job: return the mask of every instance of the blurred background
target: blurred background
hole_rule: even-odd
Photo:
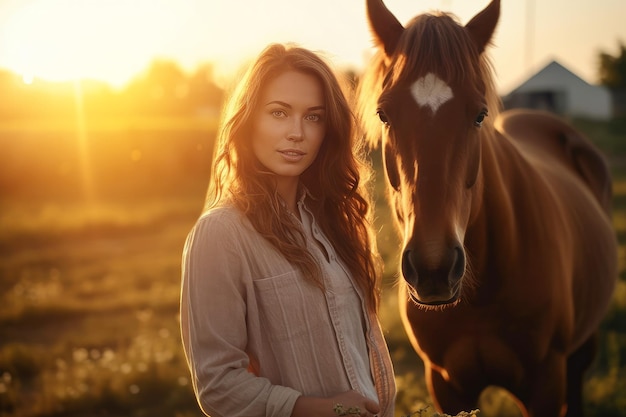
[[[193,0],[0,0],[0,416],[50,417],[55,416],[201,416],[193,395],[179,337],[178,310],[181,253],[185,237],[201,210],[208,182],[215,131],[224,97],[241,64],[270,42],[292,41],[326,54],[347,77],[358,79],[372,51],[363,2],[351,0],[245,1]],[[614,175],[614,226],[620,242],[620,279],[611,308],[602,326],[600,352],[586,380],[586,406],[589,416],[626,416],[626,279],[623,254],[626,241],[626,33],[626,5],[620,0],[534,2],[503,0],[501,20],[491,52],[502,97],[507,106],[546,108],[568,119],[589,136],[608,158]],[[384,176],[377,176],[377,216],[380,248],[386,262],[382,319],[396,368],[398,388],[397,416],[405,415],[431,403],[424,384],[422,363],[408,343],[399,318],[396,293],[398,243],[384,196]],[[457,1],[388,0],[387,5],[403,24],[418,13],[434,9],[451,10],[464,23],[488,4],[487,0]],[[483,416],[520,416],[509,397],[493,388],[482,397]],[[377,152],[372,162],[379,167]]]

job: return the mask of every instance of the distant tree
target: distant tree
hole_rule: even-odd
[[[626,88],[626,47],[624,43],[620,42],[618,54],[614,56],[601,50],[599,57],[599,79],[601,84],[613,89],[622,89]]]
[[[188,109],[186,100],[188,92],[188,81],[186,75],[176,62],[167,60],[154,60],[144,73],[133,80],[125,90],[126,103],[133,112],[153,115],[176,114],[186,113]]]
[[[224,97],[224,93],[222,89],[215,84],[214,68],[212,63],[205,63],[197,68],[193,75],[189,78],[189,97],[190,103],[196,111],[201,109],[218,112],[221,107]]]

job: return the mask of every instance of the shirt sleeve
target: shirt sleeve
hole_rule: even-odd
[[[240,234],[229,219],[218,215],[204,215],[196,224],[188,236],[183,253],[180,312],[182,341],[191,374],[194,390],[200,406],[204,413],[213,417],[263,416],[272,417],[289,417],[300,392],[287,387],[272,385],[268,379],[256,376],[248,371],[249,358],[245,350],[247,343],[246,314],[246,278],[242,276],[242,263],[244,258],[237,240]]]

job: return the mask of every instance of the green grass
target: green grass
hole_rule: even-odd
[[[18,250],[13,256],[2,263],[3,286],[7,287],[0,302],[3,306],[0,317],[0,373],[7,378],[0,387],[0,415],[46,416],[85,415],[153,416],[200,415],[191,391],[186,367],[179,340],[177,315],[180,273],[180,251],[189,222],[179,221],[168,229],[162,221],[153,224],[151,233],[144,229],[94,235],[90,233],[85,237],[74,234]]]

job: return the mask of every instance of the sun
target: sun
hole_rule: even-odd
[[[55,81],[64,81],[88,78],[105,81],[115,86],[122,86],[159,54],[158,46],[168,41],[163,38],[177,29],[171,27],[173,10],[175,2],[159,2],[136,0],[33,0],[22,5],[14,11],[3,30],[5,47],[12,70],[18,72],[26,82],[39,78]]]

